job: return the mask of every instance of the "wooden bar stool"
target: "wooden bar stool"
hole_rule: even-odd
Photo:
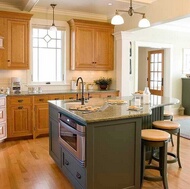
[[[152,124],[154,129],[159,129],[167,132],[171,135],[173,134],[177,134],[177,150],[176,148],[177,153],[178,154],[175,154],[170,152],[166,153],[174,158],[170,160],[167,160],[167,163],[173,163],[178,162],[179,168],[181,168],[180,155],[179,151],[180,147],[180,124],[178,122],[170,121],[154,121]],[[153,154],[153,159],[157,160],[157,159]]]
[[[141,148],[142,158],[141,167],[141,185],[142,187],[143,179],[151,181],[162,181],[163,183],[164,189],[168,189],[167,172],[167,145],[170,138],[170,136],[167,132],[155,129],[145,129],[141,131],[141,139],[142,143]],[[159,166],[151,165],[146,165],[145,167],[145,161],[146,147],[157,148],[159,148]],[[150,177],[152,176],[145,176],[145,169],[154,169],[159,171],[160,172],[160,176]]]
[[[165,113],[164,114],[163,119],[166,120],[174,121],[173,120],[173,114]],[[170,137],[172,145],[173,146],[174,146],[173,137],[172,133],[170,136]]]

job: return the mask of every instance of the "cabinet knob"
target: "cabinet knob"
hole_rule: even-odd
[[[54,100],[59,100],[59,98],[55,98]]]
[[[19,106],[18,109],[23,109],[23,106]]]
[[[19,103],[23,102],[22,98],[21,100],[18,100]]]
[[[69,165],[69,163],[66,159],[65,161],[65,164],[68,165]]]
[[[77,172],[76,177],[79,179],[81,179],[81,175]]]
[[[40,102],[44,101],[44,99],[39,99]]]

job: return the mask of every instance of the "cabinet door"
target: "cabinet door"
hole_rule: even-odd
[[[21,69],[28,69],[29,67],[29,59],[28,55],[29,47],[29,23],[28,21],[24,21],[8,19],[8,62],[7,68],[10,69],[16,69],[14,68]]]
[[[96,32],[95,33],[94,54],[95,70],[112,70],[113,68],[113,53],[114,55],[113,46],[113,37],[112,33],[113,31],[109,29],[98,29],[94,31]]]
[[[61,148],[59,142],[59,126],[58,122],[50,118],[49,129],[50,130],[49,135],[49,148],[51,157],[56,161],[56,162],[60,167],[61,161]]]
[[[32,135],[32,128],[31,124],[32,112],[32,106],[28,105],[22,105],[20,106],[10,106],[8,112],[9,117],[8,118],[8,137],[16,137]]]
[[[7,24],[6,26],[6,19],[2,18],[0,18],[0,36],[4,37],[3,38],[3,48],[0,48],[0,69],[4,69],[4,68],[6,61],[6,53],[5,49],[7,49],[7,47],[5,43],[7,33],[6,35],[7,32],[6,31],[7,26],[6,28]]]
[[[94,45],[93,47],[94,41],[94,30],[90,28],[82,27],[77,27],[76,32],[76,42],[75,47],[76,51],[75,68],[79,70],[81,69],[81,70],[85,68],[92,68],[94,65]]]
[[[34,138],[39,135],[42,134],[48,134],[49,132],[49,117],[48,104],[46,103],[42,104],[35,105],[34,110],[35,110],[34,114],[35,118],[33,119],[35,119],[34,128]]]

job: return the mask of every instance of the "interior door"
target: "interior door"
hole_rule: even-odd
[[[151,94],[163,96],[163,90],[164,72],[164,50],[156,50],[154,51],[149,51],[148,54],[148,84]]]

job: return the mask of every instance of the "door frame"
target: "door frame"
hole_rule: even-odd
[[[163,96],[170,97],[172,97],[172,72],[171,67],[173,60],[172,62],[173,56],[173,45],[169,44],[156,43],[150,42],[146,42],[136,41],[134,45],[135,51],[135,62],[134,60],[135,67],[134,72],[135,70],[134,77],[134,87],[136,92],[138,89],[138,71],[139,71],[138,67],[139,60],[138,62],[139,50],[140,47],[149,48],[157,48],[164,49],[165,51],[165,60],[164,71],[165,69],[164,76],[164,92]]]

